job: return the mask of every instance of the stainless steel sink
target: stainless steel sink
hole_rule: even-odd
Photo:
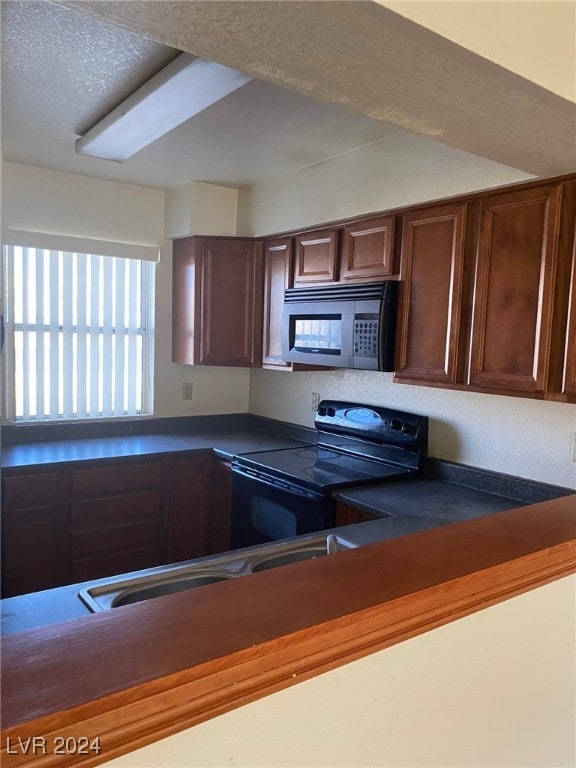
[[[194,561],[156,568],[130,576],[121,576],[81,589],[78,595],[94,613],[212,584],[303,561],[317,558],[356,547],[354,543],[333,534],[324,534],[263,545]]]
[[[257,572],[275,568],[293,563],[328,555],[327,549],[325,548],[312,548],[304,550],[299,550],[276,555],[262,559],[254,563],[252,567],[252,572]]]

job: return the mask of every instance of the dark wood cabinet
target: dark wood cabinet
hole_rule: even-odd
[[[210,517],[210,546],[209,551],[214,554],[228,551],[231,547],[230,540],[230,531],[232,496],[232,472],[231,465],[224,461],[214,460],[212,468],[211,502]]]
[[[210,490],[212,459],[210,455],[173,460],[170,464],[170,480],[168,522],[168,562],[176,562],[206,555],[211,551],[210,530]]]
[[[163,494],[163,485],[165,469],[160,461],[131,462],[108,462],[70,470],[70,576],[72,582],[104,577],[132,570],[153,567],[166,561],[165,530],[165,516]]]
[[[469,384],[476,387],[509,392],[543,393],[547,390],[549,373],[554,292],[558,253],[558,238],[560,215],[561,187],[557,185],[540,187],[517,192],[507,192],[480,200],[480,224],[476,268],[470,357]]]
[[[363,510],[345,504],[339,503],[336,510],[336,526],[342,526],[360,523],[380,519],[379,516]]]
[[[294,285],[304,285],[316,283],[331,283],[338,282],[339,276],[339,255],[338,251],[339,233],[338,229],[311,231],[295,237]]]
[[[214,458],[210,450],[180,455],[176,458],[117,459],[75,464],[54,472],[11,471],[2,481],[2,596],[6,597],[199,557],[229,549],[230,534],[231,472],[229,464]]]
[[[395,271],[395,216],[387,216],[360,222],[344,227],[342,233],[342,251],[340,269],[340,280],[344,282],[380,280],[391,276]]]
[[[70,581],[69,558],[69,510],[67,502],[68,474],[64,471],[55,471],[4,477],[2,481],[2,598],[60,586]]]
[[[465,239],[467,206],[463,203],[429,208],[403,216],[398,325],[395,380],[402,382],[432,383],[450,385],[458,382],[462,327],[462,309],[464,294]]]
[[[262,349],[262,288],[263,264],[261,243],[252,239],[227,239],[190,237],[175,241],[173,251],[173,338],[172,361],[185,364],[250,367],[260,365]]]
[[[284,295],[285,290],[292,286],[293,258],[293,238],[282,238],[268,241],[264,245],[264,296],[263,345],[262,366],[268,368],[283,369],[290,368],[289,364],[284,361],[282,355],[281,330]]]
[[[574,237],[573,253],[572,257],[569,302],[568,308],[562,372],[562,393],[570,397],[570,399],[576,399],[576,231]]]
[[[575,376],[574,347],[574,310],[567,311],[570,254],[574,238],[574,182],[523,187],[443,206],[430,206],[403,215],[400,275],[401,279],[395,381],[453,387],[493,393],[555,399],[572,399],[569,377]]]

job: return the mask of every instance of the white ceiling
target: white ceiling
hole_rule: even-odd
[[[237,187],[322,162],[337,155],[404,133],[403,129],[339,107],[327,104],[257,79],[195,117],[122,164],[74,154],[74,140],[177,55],[178,51],[135,33],[71,9],[36,0],[2,0],[2,151],[7,161],[155,187],[171,187],[195,180]]]
[[[239,70],[264,81],[371,118],[449,146],[542,177],[574,171],[576,167],[576,104],[380,4],[364,0],[49,0],[53,3],[117,25],[162,43]],[[530,49],[519,24],[499,41]],[[524,7],[532,0],[522,0],[514,5],[513,18],[524,19]],[[427,0],[432,5],[445,10],[461,0]],[[486,12],[488,22],[478,36],[493,36],[492,17]],[[574,66],[569,57],[566,66]]]

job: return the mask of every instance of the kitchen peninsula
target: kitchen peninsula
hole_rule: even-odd
[[[381,543],[207,587],[4,638],[3,744],[41,734],[51,745],[56,734],[100,739],[101,754],[28,756],[3,753],[4,765],[95,765],[265,695],[576,571],[575,496],[569,496]]]
[[[77,597],[77,586],[29,596],[32,601],[61,592],[82,609],[56,624],[45,616],[32,630],[19,631],[16,612],[13,633],[3,639],[4,686],[3,741],[41,734],[81,734],[100,738],[102,754],[34,757],[4,753],[5,765],[93,765],[309,677],[576,571],[576,496],[563,489],[440,462],[431,462],[426,478],[338,492],[340,503],[366,510],[379,519],[339,529],[362,546],[345,552],[100,613],[91,615]],[[164,451],[215,450],[221,460],[241,449],[294,445],[310,436],[308,431],[287,424],[284,431],[268,420],[238,415],[233,429],[223,430],[218,420],[200,419],[194,433],[106,437],[98,440],[52,441],[52,462],[94,462],[93,450],[99,444],[101,461],[135,452],[147,459]],[[38,445],[22,443],[4,447],[8,473],[20,470],[26,454],[39,462]],[[405,519],[397,514],[400,498],[410,499]],[[42,464],[47,461],[51,443],[43,443]],[[5,599],[7,609],[28,597]],[[433,486],[439,494],[436,508],[430,499]],[[418,486],[424,513],[417,515]],[[510,488],[508,501],[501,495],[504,487]]]

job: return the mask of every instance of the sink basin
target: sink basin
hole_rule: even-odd
[[[268,544],[200,559],[189,563],[165,566],[125,577],[117,577],[80,590],[79,595],[85,604],[94,612],[104,611],[191,589],[197,588],[275,568],[329,555],[346,549],[355,548],[355,544],[333,534],[319,535]]]
[[[293,563],[317,558],[328,554],[326,547],[322,548],[312,548],[304,550],[295,551],[266,558],[256,562],[252,566],[252,572],[257,572],[275,568]]]
[[[192,589],[227,580],[231,576],[215,575],[210,575],[198,575],[176,580],[164,581],[150,586],[144,585],[131,589],[125,590],[113,598],[111,607],[117,607],[125,605],[132,604],[153,598],[186,590]]]

